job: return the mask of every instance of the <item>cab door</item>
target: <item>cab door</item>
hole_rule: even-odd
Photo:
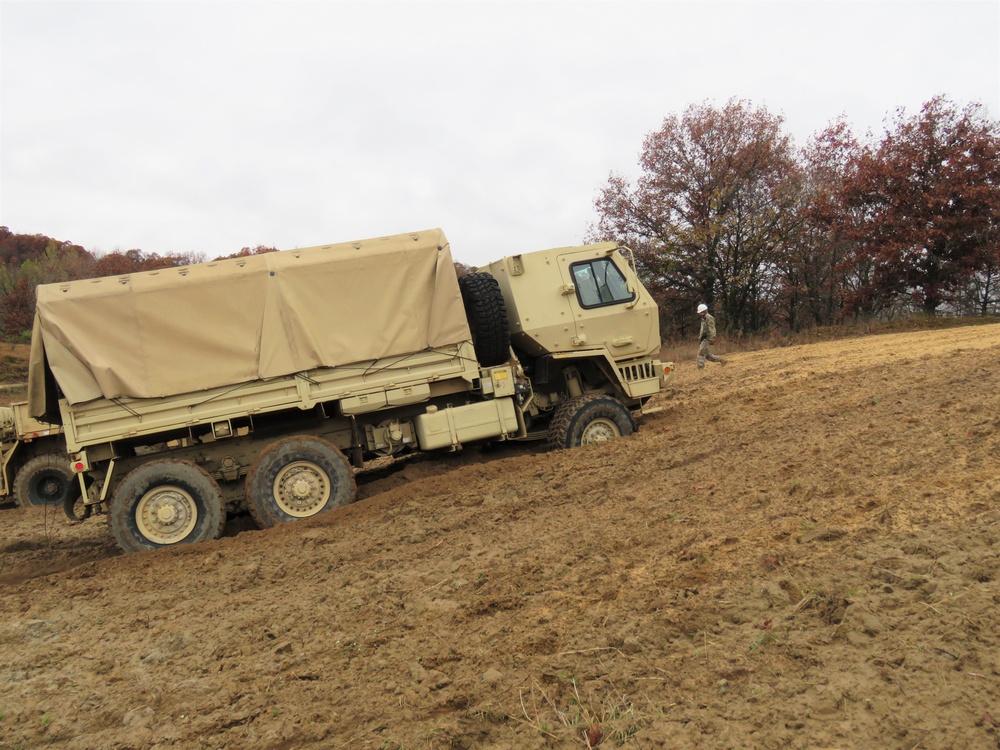
[[[560,269],[573,312],[575,328],[574,346],[582,348],[606,347],[615,360],[636,356],[642,356],[659,349],[659,341],[651,342],[651,334],[655,332],[658,339],[658,324],[656,306],[620,253],[615,250],[561,255],[559,259]]]

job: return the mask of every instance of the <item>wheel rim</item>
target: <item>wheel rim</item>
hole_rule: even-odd
[[[61,502],[62,498],[65,493],[67,486],[65,479],[57,474],[51,473],[41,475],[37,480],[34,487],[34,492],[40,504],[56,504]]]
[[[136,507],[136,522],[140,533],[154,543],[164,545],[174,544],[182,541],[194,530],[198,519],[198,511],[194,498],[185,490],[175,486],[159,486],[149,491],[141,498]]]
[[[296,461],[282,468],[275,478],[273,488],[275,501],[282,511],[295,518],[304,518],[317,514],[327,503],[331,494],[331,485],[329,477],[321,467],[314,463],[306,461]]]
[[[605,441],[621,437],[621,430],[613,420],[604,418],[600,418],[592,421],[585,427],[582,433],[580,443],[582,445],[588,445]]]

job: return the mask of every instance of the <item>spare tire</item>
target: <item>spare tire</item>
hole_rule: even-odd
[[[488,367],[500,365],[508,361],[510,357],[510,333],[505,304],[498,282],[490,274],[482,272],[473,272],[459,279],[459,283],[468,321],[477,358],[481,366]]]

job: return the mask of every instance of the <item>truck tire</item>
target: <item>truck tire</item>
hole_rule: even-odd
[[[222,533],[226,516],[220,490],[216,482],[206,471],[187,461],[166,460],[147,463],[135,469],[127,475],[114,491],[110,502],[109,523],[116,542],[124,552],[134,552],[218,538]]]
[[[636,430],[635,423],[628,409],[618,399],[602,394],[591,394],[570,399],[559,406],[549,426],[548,437],[549,449],[561,449],[579,447],[633,434]]]
[[[61,453],[46,453],[34,457],[26,462],[17,473],[13,486],[13,493],[16,504],[21,507],[49,505],[61,506],[65,499],[77,484],[77,480],[70,468],[68,456]]]
[[[352,469],[343,453],[332,444],[319,438],[308,436],[292,436],[274,442],[263,451],[248,471],[245,486],[247,509],[260,528],[270,528],[279,524],[313,516],[330,509],[348,504],[355,498],[356,485]]]
[[[491,274],[480,272],[468,274],[460,279],[459,283],[478,361],[483,367],[493,367],[507,362],[510,357],[510,334],[505,304],[499,285]]]

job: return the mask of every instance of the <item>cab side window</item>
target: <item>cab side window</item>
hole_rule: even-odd
[[[579,301],[583,308],[592,308],[634,300],[634,293],[629,292],[626,281],[620,270],[607,258],[572,264],[571,269]]]

